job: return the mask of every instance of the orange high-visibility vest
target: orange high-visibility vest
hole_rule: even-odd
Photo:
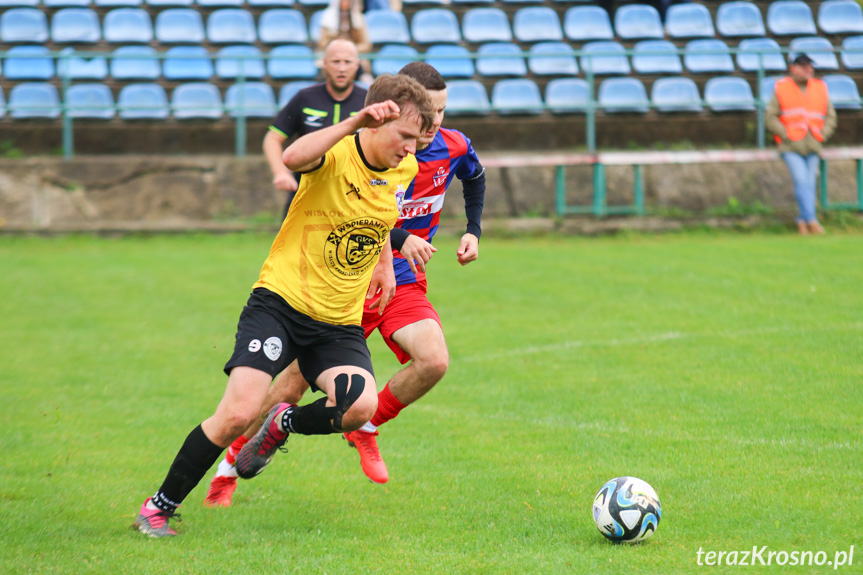
[[[792,78],[786,77],[776,82],[775,91],[781,111],[780,120],[786,127],[788,138],[792,141],[802,140],[810,131],[818,142],[823,142],[823,129],[828,106],[828,91],[826,83],[821,80],[809,79],[804,93]],[[776,143],[780,144],[782,140],[779,136],[775,136]]]

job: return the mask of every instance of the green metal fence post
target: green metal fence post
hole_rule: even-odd
[[[757,117],[757,147],[764,150],[765,144],[765,115],[764,94],[762,94],[763,87],[764,71],[763,53],[759,51],[759,64],[757,77],[758,85],[758,100],[756,105]]]
[[[596,153],[596,117],[595,82],[591,63],[586,70],[586,78],[589,88],[589,96],[587,104],[586,116],[586,145],[589,152]]]
[[[863,159],[856,159],[857,175],[857,189],[858,207],[858,211],[863,212]]]
[[[247,139],[246,112],[244,102],[245,66],[246,56],[241,55],[239,73],[237,80],[239,86],[236,107],[237,109],[236,114],[235,143],[235,155],[243,158],[246,154],[246,137]]]
[[[640,216],[644,215],[644,201],[643,178],[643,173],[642,166],[637,164],[633,164],[634,174],[634,203],[635,213]]]
[[[826,210],[829,209],[828,194],[828,175],[827,162],[822,157],[819,161],[820,181],[820,200],[822,209]]]
[[[564,216],[566,212],[566,199],[565,176],[565,165],[558,165],[556,168],[556,211],[559,216]]]
[[[61,102],[62,124],[62,138],[63,156],[65,160],[69,160],[73,158],[74,154],[74,145],[73,122],[68,110],[66,97],[70,82],[68,73],[69,69],[69,58],[70,54],[61,54],[58,68],[61,70]]]
[[[605,167],[602,163],[598,162],[594,166],[594,201],[593,212],[595,216],[599,217],[603,215],[605,211],[606,191],[606,186]]]

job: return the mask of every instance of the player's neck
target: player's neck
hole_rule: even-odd
[[[384,162],[381,162],[379,158],[374,157],[375,149],[373,143],[374,136],[372,131],[367,129],[363,129],[358,132],[358,143],[359,151],[367,166],[377,171],[384,171],[388,169]]]

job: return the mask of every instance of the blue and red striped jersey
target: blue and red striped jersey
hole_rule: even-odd
[[[481,173],[482,167],[469,139],[459,131],[441,128],[430,145],[415,154],[419,165],[419,172],[403,196],[398,198],[399,214],[396,227],[402,228],[430,242],[437,230],[446,192],[455,176],[462,180],[472,179]],[[394,265],[397,285],[417,282],[424,274],[420,273],[418,278],[411,270],[406,260],[398,251],[394,249]]]

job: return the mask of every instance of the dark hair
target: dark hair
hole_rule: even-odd
[[[396,75],[383,74],[376,79],[369,88],[365,101],[366,106],[391,100],[397,104],[402,111],[411,104],[415,107],[422,121],[421,131],[426,132],[431,128],[435,114],[435,108],[425,88],[418,82],[409,76],[400,74]]]
[[[428,90],[433,90],[438,91],[446,89],[446,82],[439,72],[432,66],[422,61],[414,61],[404,66],[397,74],[408,76],[416,80]]]

